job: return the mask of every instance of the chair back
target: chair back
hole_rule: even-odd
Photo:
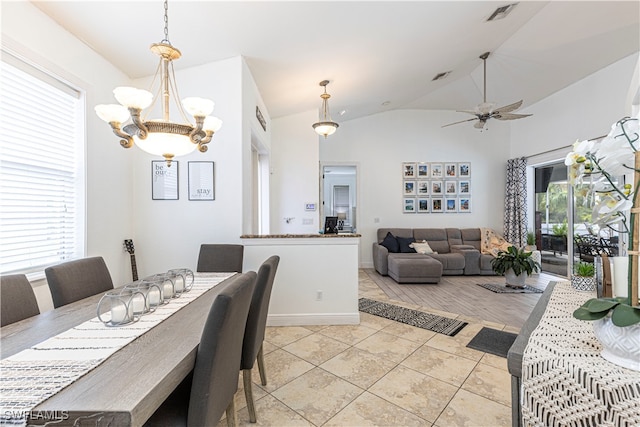
[[[197,353],[190,396],[187,422],[187,426],[216,426],[238,389],[238,375],[240,364],[243,337],[250,305],[256,282],[256,272],[250,272],[232,277],[216,297],[206,320],[200,344]]]
[[[197,266],[197,272],[236,272],[241,273],[243,264],[243,254],[244,246],[236,244],[201,244]]]
[[[261,266],[257,274],[256,287],[252,299],[247,321],[244,337],[242,354],[241,369],[252,369],[259,350],[264,340],[266,323],[271,293],[274,280],[280,257],[275,255],[267,259]]]
[[[38,306],[36,296],[30,283],[25,274],[16,274],[14,275],[7,275],[0,277],[0,301],[1,305],[0,310],[0,327],[40,314]]]
[[[108,269],[102,257],[91,257],[70,261],[46,268],[45,273],[52,297],[55,308],[113,289],[113,283]]]

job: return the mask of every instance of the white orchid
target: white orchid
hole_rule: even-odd
[[[615,224],[622,224],[624,231],[628,231],[626,223],[626,214],[632,207],[635,194],[637,190],[632,184],[618,184],[617,179],[622,176],[634,171],[634,160],[635,152],[640,150],[640,122],[639,118],[625,118],[613,124],[608,135],[599,142],[592,140],[578,141],[573,144],[573,150],[565,157],[565,165],[570,166],[569,178],[572,185],[586,183],[587,176],[593,192],[598,193],[599,201],[594,206],[592,214],[592,224],[602,227],[610,227]]]

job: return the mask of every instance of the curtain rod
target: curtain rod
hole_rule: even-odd
[[[525,159],[529,159],[529,158],[546,154],[559,150],[569,148],[573,146],[573,144],[569,145],[568,145],[561,147],[560,147],[531,155],[530,156],[526,156]],[[606,137],[608,135],[603,135],[593,138],[592,138],[587,141],[593,141],[602,139]]]

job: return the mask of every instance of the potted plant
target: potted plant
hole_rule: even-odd
[[[491,261],[492,267],[496,274],[505,276],[506,283],[508,287],[512,287],[523,288],[525,280],[531,274],[540,270],[540,263],[532,259],[532,253],[523,249],[519,249],[514,246],[509,246],[506,251],[499,251],[497,257]]]
[[[532,231],[528,231],[527,233],[526,244],[525,249],[529,251],[533,251],[537,250],[535,233]]]
[[[594,264],[586,262],[579,262],[574,265],[574,274],[572,275],[571,282],[573,288],[580,291],[591,291],[595,290],[596,286],[595,272],[595,268]]]

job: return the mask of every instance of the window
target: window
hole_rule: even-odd
[[[84,95],[59,79],[23,61],[3,50],[0,65],[0,79],[2,94],[0,106],[0,274],[41,272],[46,266],[84,256],[84,113]]]

